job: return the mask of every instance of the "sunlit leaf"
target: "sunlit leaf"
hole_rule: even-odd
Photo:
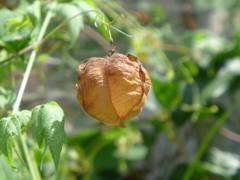
[[[20,178],[16,171],[15,171],[10,167],[8,163],[4,158],[5,157],[0,156],[0,174],[1,180],[19,180]]]
[[[215,174],[222,175],[220,176],[226,177],[230,177],[236,174],[240,168],[240,158],[238,154],[236,154],[219,150],[220,149],[213,148],[215,149],[211,149],[209,156],[208,155],[207,159],[203,164],[206,169]]]
[[[5,88],[1,86],[0,87],[0,109],[3,109],[7,104],[12,105],[15,99],[15,93],[10,89]],[[1,70],[1,66],[0,68]],[[1,80],[1,76],[0,78]]]
[[[15,17],[14,16],[13,12],[10,11],[6,9],[1,9],[0,12],[1,21],[0,22],[0,39],[6,34],[5,29],[5,23],[7,19],[11,18]]]
[[[158,101],[164,108],[169,109],[170,109],[177,104],[178,104],[181,99],[182,95],[181,95],[182,93],[180,88],[180,84],[178,81],[170,82],[163,82],[158,79],[154,77],[151,77],[152,84],[153,90]]]
[[[82,12],[94,10],[99,11],[99,10],[96,5],[93,1],[79,1],[77,4],[79,8],[80,8]],[[91,20],[95,20],[97,15],[99,15],[95,12],[93,12],[95,11],[89,12],[86,14]]]
[[[27,10],[27,14],[32,24],[33,31],[31,33],[32,36],[36,38],[38,35],[41,28],[42,21],[41,20],[41,2],[39,1],[35,1],[29,6],[28,6]],[[51,3],[46,4],[48,5]]]
[[[221,68],[224,64],[225,63],[232,60],[234,58],[239,58],[240,54],[240,42],[237,42],[234,46],[229,49],[226,50],[228,51],[222,51],[215,55],[212,59],[210,66],[208,70],[208,74],[211,75],[213,75],[215,72],[216,71]]]
[[[201,98],[200,99],[202,104],[205,104],[208,99],[212,97],[217,97],[223,94],[228,89],[230,81],[233,80],[234,76],[233,74],[226,74],[226,75],[219,77],[217,77],[211,80],[202,90],[201,95],[200,93]]]
[[[82,29],[84,24],[83,23],[83,16],[81,15],[79,15],[67,23],[67,25],[69,30],[70,38],[70,47],[72,47],[75,43],[79,34],[81,29]],[[57,14],[61,16],[64,19],[62,20],[66,20],[82,12],[79,8],[74,5],[67,3],[59,3],[56,8],[56,10]]]
[[[182,95],[182,99],[179,105],[175,108],[174,109],[171,114],[172,119],[177,126],[181,126],[185,123],[190,120],[191,114],[192,116],[193,111],[189,110],[190,111],[183,111],[181,107],[183,104],[184,103],[189,104],[193,104],[193,99],[197,97],[193,97],[196,92],[194,92],[194,90],[191,84],[188,84],[186,83],[183,89]]]
[[[1,46],[3,46],[10,52],[14,52],[14,53],[22,49],[29,42],[30,38],[29,36],[31,31],[31,27],[29,21],[28,15],[24,13],[26,9],[26,5],[21,5],[18,10],[22,10],[20,14],[20,11],[10,11],[6,9],[1,9],[0,12],[1,21],[0,22],[0,40],[5,44],[1,43]]]
[[[16,158],[14,158],[14,163],[17,170],[19,176],[20,174],[21,178],[20,177],[16,180],[31,180],[32,178],[32,177],[29,171],[27,166],[24,166],[22,161],[20,159]]]
[[[58,168],[59,161],[60,155],[62,148],[63,143],[66,143],[66,135],[64,129],[64,112],[56,102],[49,102],[49,103],[35,107],[32,112],[31,122],[32,126],[32,132],[34,137],[37,141],[38,144],[40,148],[44,146],[49,147],[56,169]]]
[[[209,31],[197,30],[199,31],[189,32],[184,34],[183,39],[182,39],[185,45],[190,46],[188,47],[192,49],[192,55],[196,63],[201,67],[207,69],[213,57],[217,54],[225,51],[229,48],[229,44],[230,42],[226,39],[225,38],[213,33],[207,32]]]
[[[238,58],[231,58],[233,59],[228,59],[224,66],[218,71],[216,77],[209,81],[209,83],[205,85],[206,86],[202,89],[201,96],[201,102],[204,103],[210,98],[215,98],[220,96],[225,93],[228,89],[231,83],[234,79],[235,78],[240,75],[240,70],[239,72],[240,64],[240,59]]]
[[[34,1],[31,5],[27,7],[27,12],[29,16],[31,21],[32,21],[32,23],[36,25],[37,23],[37,21],[41,20],[41,10],[40,12],[41,8],[40,10],[41,6],[41,2],[39,1]]]
[[[184,61],[183,64],[185,66],[192,76],[194,76],[198,74],[198,68],[195,63],[196,62],[194,62],[191,60],[187,61]]]
[[[90,12],[86,13],[86,16],[89,17],[90,22],[96,27],[96,30],[100,32],[105,39],[109,40],[109,36],[108,32],[105,27],[99,20],[100,19],[102,20],[103,17],[97,12],[101,12],[104,16],[104,20],[106,23],[110,22],[103,12],[98,7],[95,3],[94,1],[89,0],[85,1],[81,0],[83,1],[79,1],[77,4],[83,13],[84,12],[91,11],[93,12]],[[94,11],[92,11],[93,9]]]
[[[144,145],[134,145],[132,146],[127,148],[126,152],[125,152],[124,156],[120,156],[123,158],[127,160],[134,161],[138,161],[144,159],[146,157],[148,150],[148,148]]]
[[[14,137],[20,138],[21,134],[21,128],[26,125],[28,121],[30,118],[30,112],[25,110],[25,111],[18,112],[14,114],[12,114],[8,117],[2,118],[0,121],[0,154],[2,154],[6,157],[8,161],[11,166],[15,166],[14,165],[12,158],[12,148],[15,147]]]
[[[18,30],[23,27],[28,25],[30,23],[28,18],[26,17],[28,16],[21,16],[23,17],[19,17],[11,18],[6,21],[6,26],[5,24],[7,32],[8,33],[13,33],[13,32]]]
[[[187,80],[188,83],[192,84],[194,81],[194,80],[190,72],[186,66],[185,66],[181,63],[179,63],[178,68],[178,74],[182,77]]]

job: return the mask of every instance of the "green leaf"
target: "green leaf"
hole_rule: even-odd
[[[20,17],[10,18],[6,21],[6,25],[5,23],[7,33],[14,33],[14,32],[19,30],[19,29],[24,27],[28,25],[30,22],[29,18],[27,17],[29,16],[18,16]]]
[[[239,57],[235,57],[235,58],[226,59],[226,61],[218,71],[217,70],[216,76],[209,80],[207,84],[202,88],[200,96],[202,105],[203,104],[205,103],[211,98],[216,98],[226,93],[230,86],[233,81],[238,79],[237,78],[240,76],[240,70],[239,72],[240,64],[240,59]]]
[[[201,104],[205,104],[209,99],[209,98],[218,97],[224,93],[226,92],[229,87],[230,83],[234,78],[235,75],[233,74],[227,74],[220,76],[216,77],[209,82],[202,90],[200,94],[200,96]]]
[[[137,161],[141,160],[145,158],[148,152],[148,148],[144,145],[138,144],[140,145],[134,145],[128,148],[127,149],[124,155],[123,156],[124,159],[131,161]],[[119,154],[118,157],[121,157]]]
[[[13,18],[15,14],[14,14],[10,11],[9,11],[6,9],[2,9],[0,12],[1,21],[0,22],[0,39],[5,36],[6,32],[5,31],[4,25],[5,27],[5,22],[8,20],[6,19]]]
[[[35,25],[39,23],[38,21],[42,20],[41,19],[41,2],[39,1],[34,1],[31,5],[27,7],[27,12],[32,23]]]
[[[15,147],[14,139],[13,137],[17,135],[17,136],[20,135],[20,131],[17,131],[20,129],[20,124],[17,122],[12,121],[10,117],[6,118],[2,118],[0,121],[0,143],[1,141],[0,148],[0,154],[3,154],[7,159],[8,163],[12,166],[14,166],[14,163],[12,157],[12,147]],[[16,126],[19,126],[18,128],[14,127]]]
[[[55,106],[60,107],[56,102],[52,101],[48,103],[47,104]]]
[[[15,93],[10,89],[5,88],[1,86],[0,87],[0,109],[3,109],[7,104],[12,105],[14,101],[15,97]]]
[[[76,41],[81,29],[82,29],[84,25],[83,23],[83,19],[82,15],[78,15],[78,16],[68,22],[67,25],[69,29],[70,33],[70,48],[71,46],[72,48]],[[56,8],[56,10],[57,14],[61,16],[64,20],[66,20],[82,12],[81,11],[78,7],[77,7],[71,4],[67,3],[59,3]]]
[[[23,165],[23,162],[21,160],[23,159],[15,158],[14,157],[14,162],[16,169],[18,173],[21,177],[21,178],[16,179],[19,180],[33,180],[31,175],[29,171],[27,166]],[[32,152],[32,149],[31,150]]]
[[[22,110],[24,111],[18,112],[13,116],[15,116],[21,119],[22,126],[23,125],[27,125],[27,123],[28,123],[31,116],[31,111],[26,110]]]
[[[154,92],[158,101],[164,108],[169,109],[170,109],[179,103],[182,97],[181,93],[182,93],[180,89],[180,84],[178,81],[168,82],[163,82],[156,78],[155,77],[151,77],[151,78],[153,89]]]
[[[162,21],[166,19],[166,12],[162,4],[161,4],[157,2],[153,2],[152,4],[151,2],[151,10],[154,15],[153,17],[154,22],[157,22]]]
[[[190,32],[186,32],[183,37],[182,41],[183,41],[185,45],[193,50],[192,56],[195,61],[198,65],[199,66],[205,69],[209,68],[209,64],[211,63],[213,57],[217,54],[221,52],[223,52],[227,50],[232,46],[230,42],[225,38],[214,33],[202,30],[196,30],[198,31]]]
[[[24,133],[25,132],[27,128],[29,123],[30,123],[31,113],[31,111],[25,110],[22,111],[17,113],[17,117],[21,119],[21,124],[22,122],[21,129],[21,133]]]
[[[25,126],[30,118],[30,112],[25,110],[26,111],[19,112],[9,115],[9,117],[2,118],[0,121],[0,154],[2,154],[6,157],[8,161],[11,166],[15,166],[14,165],[12,158],[12,147],[16,147],[15,146],[14,138],[16,137],[20,138],[21,134],[21,128]]]
[[[3,46],[10,52],[14,52],[14,53],[20,50],[26,46],[30,39],[29,34],[30,36],[31,29],[35,26],[29,26],[31,25],[29,17],[25,12],[26,12],[26,7],[22,7],[17,11],[9,11],[5,9],[0,10],[0,15],[1,19],[0,24],[0,38],[1,46]]]
[[[41,2],[39,1],[34,1],[29,7],[28,5],[27,12],[28,16],[31,22],[32,22],[32,26],[34,27],[33,31],[31,32],[31,36],[36,38],[38,35],[41,28],[42,23],[41,16]],[[47,3],[46,7],[47,6],[51,4],[52,3]]]
[[[38,144],[40,148],[44,146],[49,147],[56,169],[58,168],[59,161],[60,155],[62,148],[62,144],[67,142],[66,141],[66,135],[64,129],[64,112],[56,102],[51,102],[46,104],[37,106],[33,109],[31,119],[33,137],[36,139]]]
[[[195,0],[194,2],[193,0],[194,7],[195,7],[199,10],[205,11],[205,12],[209,11],[218,10],[227,10],[235,6],[236,6],[235,1],[216,0],[209,1],[207,0]]]
[[[229,47],[231,48],[229,48],[224,51],[222,51],[217,54],[212,58],[210,66],[208,69],[208,74],[211,75],[215,74],[215,71],[219,70],[217,69],[223,66],[224,64],[225,63],[229,61],[230,59],[230,61],[235,58],[239,58],[240,54],[240,43],[239,41],[232,47],[230,44]]]
[[[195,63],[191,60],[187,60],[189,61],[184,61],[183,64],[188,70],[192,76],[194,76],[198,74],[198,68]]]
[[[0,156],[0,174],[1,180],[19,180],[20,178],[17,173],[17,172],[14,171],[9,165],[5,159],[5,158]]]
[[[209,155],[206,160],[203,164],[204,168],[215,174],[217,174],[226,177],[230,177],[236,174],[238,171],[240,167],[240,159],[238,154],[222,151],[216,148],[212,148]]]
[[[195,94],[194,90],[194,86],[186,83],[184,86],[182,94],[182,99],[178,106],[175,108],[173,110],[171,114],[171,119],[173,120],[174,124],[178,126],[179,127],[183,125],[188,121],[189,121],[192,115],[193,111],[192,112],[190,108],[188,111],[183,110],[182,108],[182,104],[189,104],[189,105],[194,103],[194,98],[197,98],[198,94]]]
[[[182,77],[187,80],[189,84],[192,84],[194,81],[193,76],[196,76],[198,73],[198,69],[195,63],[188,57],[185,57],[181,59],[178,64],[178,74]]]
[[[88,17],[91,24],[95,24],[96,27],[95,27],[97,31],[101,33],[104,38],[108,41],[109,41],[109,34],[107,30],[106,29],[105,25],[101,25],[103,24],[98,20],[98,18],[102,19],[101,15],[98,13],[93,11],[91,12],[86,13],[87,18]],[[101,9],[99,9],[96,3],[97,2],[95,2],[91,0],[80,0],[77,4],[77,6],[82,10],[80,11],[84,12],[88,11],[93,10],[101,12],[104,16],[104,20],[107,24],[108,23],[110,22],[108,18],[104,14]]]
[[[102,140],[101,142],[96,144],[90,152],[90,156],[93,156],[95,152],[96,155],[94,157],[93,162],[92,162],[95,168],[112,169],[112,170],[117,168],[118,166],[118,157],[117,159],[114,155],[115,150],[116,152],[116,147],[113,141],[104,141]]]
[[[193,174],[191,178],[191,180],[206,180],[209,178],[206,178],[206,174],[208,173],[208,169],[207,171],[200,163],[197,163],[195,166]],[[187,164],[179,164],[176,168],[171,174],[171,176],[170,180],[182,180],[187,169],[189,165]]]
[[[194,80],[190,72],[183,63],[179,63],[178,68],[178,74],[185,79],[186,79],[189,84],[191,84],[195,81]]]
[[[79,1],[77,4],[83,13],[85,11],[95,10],[99,11],[98,7],[96,5],[93,1]],[[95,12],[90,12],[86,14],[91,20],[95,20],[97,15],[97,13]]]

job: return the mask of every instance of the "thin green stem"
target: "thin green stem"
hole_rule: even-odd
[[[22,165],[26,167],[26,165],[24,161],[20,155],[20,154],[16,148],[13,148],[18,158],[22,164]]]
[[[213,137],[216,133],[217,131],[221,126],[227,119],[232,113],[236,108],[240,102],[240,97],[238,97],[228,109],[220,117],[217,121],[211,128],[208,132],[207,134],[200,145],[200,146],[194,158],[192,163],[191,164],[188,168],[183,178],[183,180],[189,180],[191,177],[194,171],[195,166],[196,166],[199,161],[201,157],[205,151],[209,143]]]
[[[172,131],[168,131],[167,134],[169,138],[170,139],[174,142],[178,150],[184,159],[188,162],[189,162],[189,159],[191,158],[189,158],[187,153],[181,140],[177,134],[175,129],[174,125],[171,120],[168,120],[166,123],[170,129]]]
[[[20,104],[29,78],[31,70],[37,54],[37,49],[35,48],[32,52],[30,56],[30,57],[26,70],[24,74],[23,80],[21,84],[17,98],[15,104],[14,103],[13,113],[16,113],[19,109]],[[26,143],[26,139],[25,134],[21,137],[20,142],[21,143],[23,150],[24,156],[25,156],[28,167],[33,179],[34,180],[40,180],[40,176],[38,170],[35,169]],[[47,13],[42,26],[40,32],[38,36],[37,41],[40,41],[43,37],[46,31],[48,25],[52,16],[52,10],[56,5],[56,1],[54,1],[51,8]]]
[[[9,62],[8,67],[9,67],[10,79],[10,85],[13,90],[15,87],[15,82],[13,73],[12,62]]]
[[[178,135],[176,131],[176,129],[171,119],[170,118],[170,114],[169,110],[164,109],[161,113],[161,117],[160,118],[162,123],[165,123],[166,127],[167,125],[167,130],[165,130],[165,132],[169,139],[175,144],[177,149],[181,155],[185,160],[185,161],[189,162],[190,160],[183,144],[180,137]]]
[[[23,79],[18,95],[14,106],[13,113],[18,111],[22,98],[24,92],[28,81],[28,79],[30,75],[31,70],[37,54],[37,49],[34,49],[31,54],[30,57],[25,73]],[[38,37],[37,40],[38,41],[40,41],[43,37],[47,28],[48,25],[52,16],[52,10],[49,10],[44,21]],[[54,7],[56,4],[56,2],[54,2],[53,5]]]
[[[23,134],[20,140],[21,145],[24,153],[24,155],[26,159],[27,165],[33,179],[34,180],[41,180],[38,170],[34,169],[34,166],[30,156],[28,148],[26,142],[26,134]]]
[[[83,178],[83,180],[90,180],[90,175],[92,172],[93,163],[94,159],[99,151],[105,146],[109,143],[111,142],[109,141],[105,141],[101,143],[93,150],[92,150],[88,157],[89,157],[90,168],[88,172]]]
[[[113,18],[114,18],[119,15],[117,12],[121,11],[121,13],[127,16],[127,19],[123,21],[125,22],[124,23],[128,26],[135,27],[141,27],[140,23],[136,20],[136,18],[123,8],[119,5],[118,4],[111,1],[110,2],[109,0],[107,5],[105,2],[98,0],[96,0],[95,3],[97,3],[98,6],[106,12],[108,12],[108,15],[112,17]]]
[[[156,50],[156,51],[159,56],[160,57],[161,57],[166,66],[167,70],[167,71],[166,75],[167,79],[173,79],[175,76],[174,70],[172,65],[170,61],[163,51],[159,48],[159,46],[156,42],[155,37],[154,39],[150,33],[149,31],[148,36],[149,34],[149,38],[148,42],[153,45]]]

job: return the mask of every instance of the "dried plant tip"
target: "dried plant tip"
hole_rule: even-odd
[[[109,57],[113,55],[116,51],[116,46],[115,46],[110,50],[108,51],[108,55]]]
[[[129,54],[126,56],[130,59],[128,60],[135,61],[139,59],[137,57],[130,54]]]
[[[142,108],[143,107],[151,85],[150,79],[147,72],[139,61],[137,57],[129,54],[127,56],[119,53],[114,53],[115,51],[111,50],[111,56],[106,56],[102,58],[98,57],[93,57],[84,61],[78,68],[78,95],[77,95],[79,104],[87,114],[104,123],[111,126],[116,126],[125,127],[124,123],[126,120],[139,114]]]

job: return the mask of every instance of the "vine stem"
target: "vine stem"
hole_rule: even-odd
[[[97,19],[104,25],[109,28],[110,41],[111,40],[112,40],[110,29],[110,28],[114,29],[119,32],[127,36],[127,37],[131,37],[131,35],[129,35],[118,29],[110,25],[111,24],[116,20],[116,18],[111,22],[110,23],[106,23],[104,20],[104,14],[97,10],[89,10],[87,11],[86,11],[79,13],[64,21],[50,32],[50,33],[45,36],[43,40],[42,38],[37,41],[36,41],[31,45],[28,46],[16,53],[9,57],[5,59],[0,61],[0,64],[2,64],[14,58],[15,57],[23,54],[34,48],[34,47],[39,45],[43,43],[55,32],[63,26],[68,22],[74,18],[78,16],[86,13],[95,12],[102,17]],[[117,18],[122,15],[120,14]]]
[[[240,102],[240,97],[238,97],[228,109],[221,115],[217,121],[211,128],[208,132],[207,134],[200,145],[191,165],[188,168],[183,178],[183,180],[189,180],[191,177],[194,171],[195,166],[196,166],[199,161],[199,160],[205,151],[209,143],[217,131],[221,126],[227,119],[237,107]]]
[[[30,75],[31,70],[37,54],[37,49],[34,49],[31,54],[30,57],[25,73],[21,85],[16,101],[14,106],[13,113],[18,111],[22,98],[24,92]],[[42,40],[52,16],[52,9],[56,6],[56,2],[55,0],[52,4],[52,6],[47,13],[47,14],[43,23],[42,27],[38,36],[37,41],[41,41]]]
[[[189,158],[185,148],[180,137],[179,136],[173,123],[171,119],[170,118],[170,111],[166,109],[162,111],[162,115],[159,120],[162,122],[167,126],[168,130],[165,130],[165,132],[169,140],[171,140],[175,145],[177,149],[186,162],[190,162],[190,158]]]
[[[13,110],[13,114],[17,112],[19,109],[20,104],[26,87],[30,74],[31,70],[37,54],[37,48],[35,48],[32,52],[25,72],[24,75],[19,91]],[[24,156],[25,156],[28,167],[33,179],[34,180],[40,180],[40,176],[38,170],[34,169],[34,165],[31,159],[31,158],[27,145],[26,141],[26,137],[23,135],[20,140],[21,145],[22,145]],[[38,36],[36,41],[40,41],[43,37],[50,22],[52,15],[52,11],[53,9],[56,5],[57,4],[56,0],[54,0],[51,7],[48,11],[45,18]]]
[[[181,155],[184,159],[185,161],[189,162],[190,160],[190,158],[189,158],[187,153],[181,140],[177,133],[173,123],[172,124],[172,120],[168,119],[167,118],[164,122],[165,124],[169,129],[166,131],[165,132],[169,140],[171,140],[175,145],[177,149]]]
[[[174,142],[178,150],[184,159],[188,162],[190,161],[190,158],[189,158],[187,153],[181,140],[179,136],[177,135],[174,125],[170,119],[168,122],[167,120],[167,124],[171,130],[171,131],[167,133],[167,134],[169,138],[170,139]]]

